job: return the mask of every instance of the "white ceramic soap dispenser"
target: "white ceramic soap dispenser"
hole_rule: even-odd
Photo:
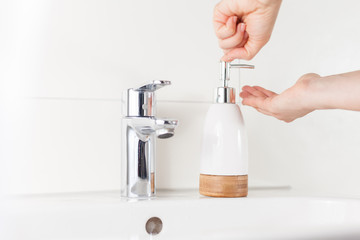
[[[240,108],[235,102],[236,93],[234,88],[228,87],[228,82],[230,79],[230,68],[255,68],[251,65],[241,64],[236,64],[222,61],[220,64],[220,78],[222,86],[215,89],[215,103],[211,105],[206,115],[203,136],[200,172],[200,186],[199,188],[200,194],[213,197],[243,197],[247,196],[248,190],[248,163],[247,142],[244,122]]]

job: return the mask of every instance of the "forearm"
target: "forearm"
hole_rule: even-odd
[[[319,109],[342,109],[360,111],[360,71],[346,73],[311,79],[308,81],[306,89],[305,100],[307,105],[314,110]]]

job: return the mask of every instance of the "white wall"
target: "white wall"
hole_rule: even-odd
[[[120,178],[120,139],[121,93],[125,89],[153,79],[170,79],[173,85],[158,91],[158,115],[178,118],[181,123],[174,138],[158,141],[158,186],[165,188],[191,188],[197,186],[200,143],[203,118],[212,99],[212,90],[218,83],[218,60],[221,55],[211,24],[212,10],[217,1],[174,1],[158,0],[148,1],[50,0],[12,1],[0,1],[0,32],[1,122],[1,183],[5,193],[30,193],[84,191],[118,189]],[[335,194],[360,195],[359,181],[360,157],[360,113],[336,110],[315,112],[290,124],[286,124],[243,107],[249,137],[250,171],[250,185],[290,185],[296,189]],[[242,84],[257,84],[279,92],[290,86],[304,73],[313,72],[325,75],[359,69],[360,55],[360,19],[357,12],[360,6],[358,1],[307,1],[284,1],[270,43],[250,62],[256,65],[256,70],[241,72]],[[233,80],[239,76],[234,73]],[[232,85],[239,86],[234,80]]]

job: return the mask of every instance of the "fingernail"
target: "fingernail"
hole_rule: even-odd
[[[237,17],[235,15],[233,18],[233,22],[236,23],[237,21]]]
[[[245,30],[246,25],[243,23],[242,24],[241,22],[240,27],[241,32],[244,32]]]

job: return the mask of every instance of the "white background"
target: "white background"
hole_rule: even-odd
[[[204,116],[212,98],[213,89],[218,83],[218,61],[221,55],[212,27],[211,18],[215,0],[182,1],[156,0],[125,1],[121,0],[45,0],[17,1],[3,0],[0,4],[0,91],[1,97],[0,114],[0,183],[2,193],[38,193],[111,190],[120,188],[120,138],[121,94],[126,89],[154,79],[169,79],[173,85],[158,91],[158,115],[177,118],[181,121],[174,138],[158,141],[157,182],[159,188],[195,188],[198,184],[200,145]],[[326,194],[360,196],[360,113],[340,110],[318,111],[289,124],[262,115],[247,107],[242,107],[248,131],[250,161],[249,166],[250,186],[287,185],[297,189]],[[313,72],[325,75],[358,70],[360,61],[360,33],[359,0],[283,1],[271,40],[263,50],[250,62],[256,66],[256,70],[245,70],[240,73],[241,84],[259,85],[280,92],[289,87],[304,73]],[[238,87],[238,75],[233,73],[232,84]]]

